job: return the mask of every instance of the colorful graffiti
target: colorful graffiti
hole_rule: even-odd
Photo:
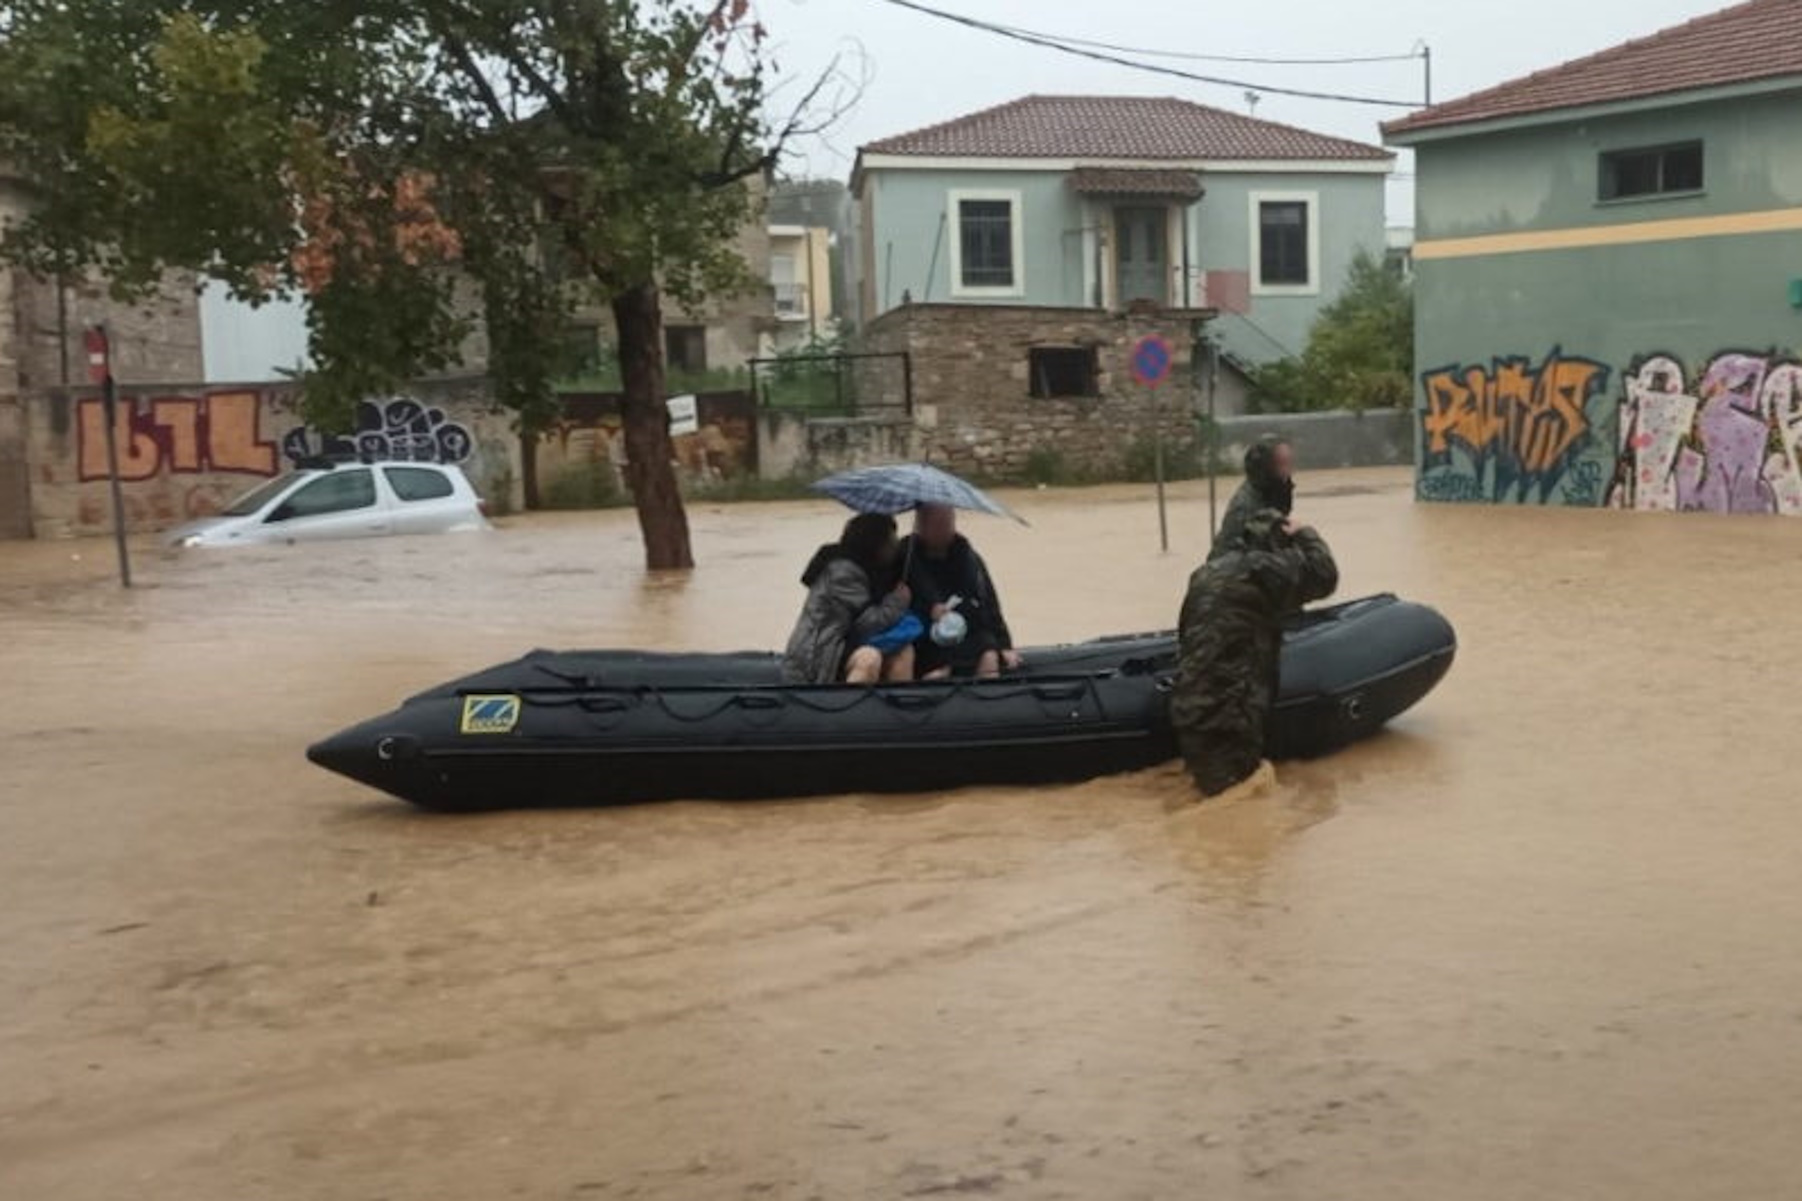
[[[466,462],[474,452],[474,439],[464,426],[447,418],[443,411],[407,397],[359,404],[356,427],[349,435],[325,435],[303,424],[292,427],[277,444],[262,437],[261,424],[265,396],[254,391],[227,391],[200,395],[120,398],[115,425],[121,479],[127,482],[147,481],[160,475],[235,474],[267,477],[275,475],[283,457],[292,462],[319,455],[351,455],[366,460]],[[78,480],[88,482],[108,479],[104,402],[89,397],[77,403]]]
[[[1717,354],[1691,380],[1675,355],[1646,355],[1628,370],[1619,411],[1618,460],[1607,503],[1612,507],[1650,511],[1705,511],[1729,513],[1802,513],[1802,363],[1785,356],[1734,351]]]
[[[1573,475],[1572,469],[1594,444],[1598,414],[1591,414],[1591,404],[1605,393],[1611,368],[1590,359],[1566,356],[1555,347],[1536,368],[1526,357],[1496,357],[1488,367],[1455,365],[1424,373],[1425,406],[1422,415],[1422,465],[1419,494],[1426,499],[1453,498],[1596,504],[1600,499],[1600,475]]]
[[[324,435],[304,425],[295,426],[282,438],[282,454],[293,462],[316,456],[350,455],[365,460],[461,463],[467,461],[474,450],[474,441],[466,427],[448,419],[442,410],[428,407],[418,400],[403,397],[360,403],[354,428],[346,435]]]
[[[229,473],[262,476],[274,475],[278,463],[275,444],[260,437],[260,395],[254,391],[232,391],[204,395],[120,399],[115,424],[120,476],[125,481],[147,480],[165,471],[176,474]],[[99,399],[83,399],[76,408],[78,480],[86,482],[109,478],[104,404]]]

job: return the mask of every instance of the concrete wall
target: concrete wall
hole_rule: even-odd
[[[289,386],[260,384],[221,387],[171,385],[123,388],[116,434],[128,523],[133,530],[156,530],[216,512],[236,496],[288,468],[293,459],[329,451],[354,450],[370,457],[457,463],[495,509],[506,511],[522,504],[518,442],[505,415],[494,413],[480,379],[422,382],[401,396],[363,404],[356,431],[342,440],[326,438],[300,421]],[[25,413],[33,530],[40,537],[100,534],[110,529],[104,409],[96,391],[88,388],[26,394]]]
[[[1111,250],[1113,200],[1076,196],[1065,173],[1050,171],[879,170],[865,175],[865,261],[874,275],[865,297],[877,314],[902,304],[904,293],[916,302],[1075,307],[1116,306]],[[1202,173],[1206,196],[1190,208],[1172,204],[1167,250],[1172,273],[1167,302],[1174,306],[1205,303],[1203,287],[1207,272],[1249,277],[1257,250],[1252,206],[1259,193],[1311,199],[1318,240],[1318,275],[1306,290],[1263,291],[1250,284],[1250,311],[1223,317],[1218,330],[1228,351],[1257,364],[1300,353],[1318,309],[1336,296],[1359,249],[1381,258],[1385,247],[1383,176],[1372,173]],[[956,234],[950,195],[959,189],[1018,193],[1023,258],[1017,296],[959,297],[952,276],[951,238]],[[1186,292],[1182,281],[1182,219],[1188,219],[1190,285]]]
[[[1802,312],[1788,292],[1802,276],[1802,153],[1793,116],[1802,92],[1782,97],[1753,97],[1422,144],[1418,149],[1420,243],[1415,254],[1420,496],[1427,499],[1756,512],[1802,513]],[[1705,190],[1697,195],[1600,203],[1597,158],[1603,151],[1691,139],[1704,142]],[[1447,240],[1498,236],[1506,240],[1474,243]]]
[[[1405,465],[1413,460],[1413,413],[1401,408],[1359,412],[1343,411],[1238,416],[1219,420],[1219,455],[1228,471],[1242,461],[1245,451],[1265,434],[1276,434],[1291,440],[1296,450],[1298,471]]]
[[[920,432],[914,420],[903,416],[849,417],[810,417],[801,412],[766,410],[759,414],[757,426],[760,469],[764,479],[813,478],[849,468],[919,460],[921,453]]]
[[[0,538],[31,537],[34,528],[32,486],[36,466],[30,439],[29,397],[69,381],[82,384],[88,378],[83,336],[87,326],[103,323],[108,327],[115,375],[122,381],[163,378],[198,378],[201,372],[201,342],[198,309],[191,276],[172,275],[160,293],[142,302],[122,304],[112,300],[101,285],[91,280],[72,281],[64,288],[14,268],[0,270]],[[23,203],[15,190],[0,185],[0,222]]]

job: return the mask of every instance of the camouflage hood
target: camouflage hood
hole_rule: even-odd
[[[1287,515],[1293,508],[1294,483],[1292,479],[1285,479],[1277,474],[1275,466],[1276,450],[1288,440],[1276,435],[1264,435],[1247,450],[1244,457],[1245,476],[1264,504]]]

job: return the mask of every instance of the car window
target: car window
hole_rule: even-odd
[[[453,495],[454,487],[450,479],[440,472],[422,468],[392,467],[383,469],[386,478],[396,494],[402,501],[421,501],[445,498]]]
[[[298,477],[296,473],[288,473],[266,482],[239,497],[221,511],[223,516],[236,517],[250,516],[258,512],[272,500],[294,484]]]
[[[376,496],[372,472],[366,468],[334,471],[318,478],[298,489],[277,511],[285,512],[284,519],[319,516],[371,507],[375,504]]]

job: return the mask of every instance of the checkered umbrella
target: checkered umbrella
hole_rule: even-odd
[[[942,505],[1014,519],[1024,525],[1029,524],[971,483],[943,470],[926,464],[911,463],[851,469],[819,480],[811,486],[859,513],[898,514],[925,504]]]

